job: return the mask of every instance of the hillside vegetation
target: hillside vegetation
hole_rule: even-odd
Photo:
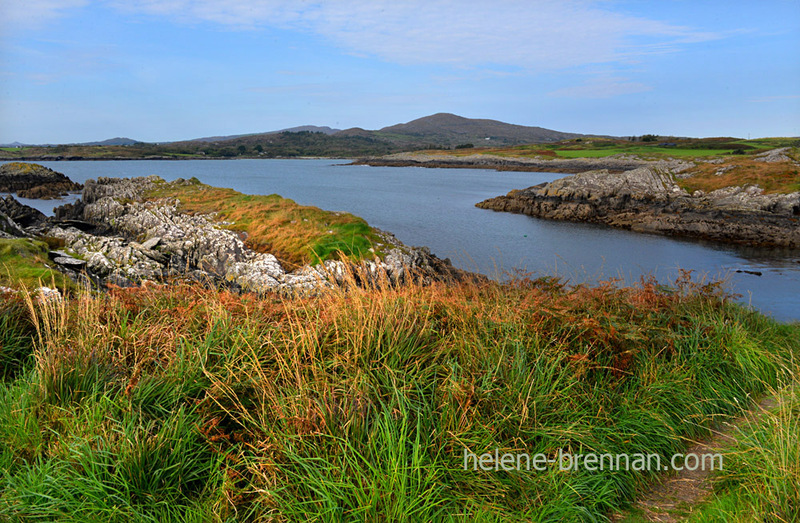
[[[453,114],[441,113],[372,131],[356,128],[338,131],[329,128],[302,126],[284,131],[212,137],[158,144],[120,142],[113,140],[109,143],[66,145],[43,147],[0,148],[0,159],[97,158],[227,158],[240,157],[273,158],[316,157],[348,157],[377,156],[412,150],[462,146],[471,142],[491,146],[546,142],[582,136],[574,133],[566,133],[543,128],[509,124],[493,120],[464,118]]]

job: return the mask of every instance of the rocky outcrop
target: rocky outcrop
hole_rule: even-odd
[[[405,247],[387,232],[384,236],[387,254],[383,258],[366,261],[357,266],[333,259],[314,267],[306,266],[288,273],[275,255],[252,251],[235,232],[229,230],[212,215],[191,215],[180,212],[176,199],[146,200],[143,195],[155,186],[167,183],[157,177],[130,179],[101,178],[87,181],[81,202],[57,208],[56,217],[43,223],[44,215],[9,198],[0,201],[0,233],[11,236],[47,236],[49,243],[65,246],[50,253],[51,261],[68,275],[78,278],[82,275],[101,288],[107,285],[130,286],[146,281],[168,281],[186,279],[239,290],[259,292],[308,290],[351,281],[345,276],[354,274],[357,281],[385,279],[394,283],[411,276],[428,280],[458,278],[464,275],[426,250]],[[29,226],[21,228],[19,219]],[[174,184],[193,183],[177,180]]]
[[[29,227],[41,224],[47,220],[46,216],[39,211],[28,206],[22,204],[10,196],[0,198],[0,212],[15,222],[18,226]]]
[[[54,199],[82,189],[81,185],[74,182],[62,174],[40,165],[20,162],[12,162],[0,166],[0,192],[16,193],[19,197],[35,199]]]
[[[0,210],[0,238],[5,239],[19,237],[27,237],[28,235],[25,230],[20,227],[17,223],[6,214]]]
[[[459,168],[493,169],[501,171],[521,171],[567,173],[578,173],[594,170],[606,170],[610,172],[620,173],[640,167],[654,164],[635,157],[624,155],[618,155],[602,158],[577,158],[573,159],[533,158],[516,157],[512,158],[485,154],[475,154],[466,156],[414,153],[400,153],[376,158],[363,158],[352,163],[358,165],[406,167]],[[690,163],[679,160],[657,162],[660,167],[679,172],[691,166]]]
[[[790,147],[785,147],[767,151],[763,153],[756,155],[755,161],[770,163],[785,162],[793,162],[792,158],[787,155],[791,149]]]
[[[605,170],[582,173],[486,200],[477,204],[480,208],[519,213],[548,219],[599,223],[644,232],[693,237],[743,244],[800,248],[800,193],[767,195],[758,187],[730,187],[705,194],[698,190],[691,196],[674,182],[674,172],[662,165],[652,165],[616,174]]]

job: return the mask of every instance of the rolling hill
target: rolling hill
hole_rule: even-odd
[[[116,138],[104,141],[79,144],[20,147],[15,151],[0,151],[0,158],[6,159],[66,157],[74,159],[86,157],[122,158],[163,157],[235,157],[239,156],[260,157],[300,157],[309,156],[342,157],[376,156],[405,151],[435,148],[451,148],[471,144],[477,147],[497,147],[550,142],[587,136],[542,128],[510,124],[494,120],[467,118],[447,113],[438,113],[405,123],[393,125],[376,130],[357,128],[342,130],[310,125],[301,126],[270,132],[208,137],[164,143],[144,143],[126,138]]]
[[[443,146],[454,146],[469,143],[490,146],[554,142],[559,140],[583,137],[581,134],[556,131],[539,127],[522,126],[488,119],[471,119],[447,113],[438,113],[433,115],[417,119],[407,123],[385,127],[377,131],[366,131],[377,138],[400,144],[431,144]]]

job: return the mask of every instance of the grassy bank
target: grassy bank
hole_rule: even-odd
[[[696,285],[684,279],[669,290],[647,280],[635,288],[617,289],[613,284],[568,289],[553,279],[497,283],[340,289],[312,297],[257,297],[187,286],[151,286],[99,295],[82,294],[67,302],[18,296],[0,304],[0,353],[4,373],[0,393],[0,519],[100,521],[462,521],[593,521],[626,504],[649,478],[645,473],[614,471],[487,471],[464,468],[464,453],[505,452],[554,455],[558,452],[656,453],[666,457],[685,448],[685,439],[705,435],[712,421],[735,415],[769,387],[778,387],[795,374],[800,335],[798,326],[782,325],[727,301],[717,285]]]
[[[150,199],[175,198],[180,200],[179,211],[187,213],[215,213],[218,219],[228,223],[227,228],[241,233],[247,246],[255,251],[271,253],[290,267],[319,263],[327,259],[343,257],[355,261],[380,255],[381,237],[363,219],[348,213],[324,211],[316,207],[299,205],[292,200],[273,195],[246,195],[230,189],[211,187],[191,178],[187,183],[164,183],[145,196]]]
[[[748,157],[733,157],[720,164],[697,163],[695,167],[688,173],[690,177],[678,181],[679,185],[691,192],[698,190],[709,192],[726,187],[756,185],[762,188],[766,194],[783,193],[788,193],[800,191],[800,171],[796,163],[786,162],[776,162],[772,163],[760,162]],[[795,149],[794,157],[800,160],[800,150]]]
[[[49,247],[45,242],[27,239],[6,239],[0,238],[0,286],[16,287],[20,284],[32,288],[41,284],[48,285],[52,284],[61,288],[73,288],[72,282],[60,272],[51,268],[53,265],[48,258]]]

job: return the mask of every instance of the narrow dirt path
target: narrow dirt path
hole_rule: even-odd
[[[675,474],[665,475],[662,481],[643,494],[633,505],[632,510],[628,513],[616,514],[610,519],[614,522],[621,522],[636,514],[646,521],[668,523],[683,521],[704,501],[711,495],[713,486],[711,480],[712,471],[699,469],[692,471],[685,469]],[[746,423],[756,421],[777,404],[774,397],[768,396],[743,415],[728,422],[723,423],[715,430],[710,438],[697,442],[682,453],[686,455],[693,454],[700,455],[721,452],[735,444],[737,429]]]

